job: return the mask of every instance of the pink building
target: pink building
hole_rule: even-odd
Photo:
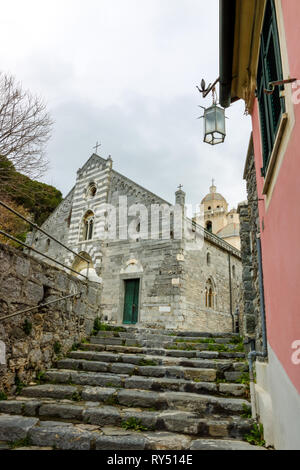
[[[244,176],[247,182],[249,204],[241,208],[241,216],[249,230],[244,232],[244,274],[245,294],[243,328],[245,334],[255,351],[251,355],[256,371],[256,382],[252,388],[253,411],[263,425],[266,442],[278,449],[300,449],[300,180],[300,56],[299,52],[300,34],[300,0],[220,0],[220,103],[226,108],[239,99],[244,99],[247,112],[251,114],[253,131],[246,163]],[[294,83],[276,84],[271,83],[291,79],[298,79]],[[264,317],[266,321],[266,334],[264,334]],[[251,285],[253,290],[258,295],[251,295]],[[256,211],[259,217],[259,224],[256,220]],[[260,267],[260,248],[262,262]]]

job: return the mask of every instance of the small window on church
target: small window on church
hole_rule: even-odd
[[[210,221],[209,220],[206,224],[206,230],[212,233],[212,222]]]
[[[209,205],[208,210],[211,210],[211,206],[210,207]]]
[[[207,253],[207,265],[210,266],[211,264],[211,257],[210,253]]]
[[[234,265],[232,267],[232,275],[234,279],[236,276],[236,269]]]
[[[85,215],[83,221],[83,240],[90,240],[93,238],[94,224],[94,215],[92,211],[88,211]]]
[[[206,284],[205,293],[205,306],[208,308],[214,309],[215,305],[215,294],[213,284],[211,280],[212,279],[209,279]]]
[[[88,198],[92,198],[96,195],[97,191],[97,187],[95,183],[93,182],[89,184],[87,191],[87,196]]]

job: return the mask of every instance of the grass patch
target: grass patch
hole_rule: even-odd
[[[94,321],[93,329],[91,333],[91,334],[95,336],[100,331],[112,331],[116,333],[121,332],[126,332],[126,329],[122,327],[118,327],[109,325],[105,323],[101,322],[101,318],[100,317],[96,317]]]
[[[20,447],[27,447],[32,445],[32,444],[29,437],[25,437],[27,438],[20,439],[13,442],[9,444],[9,446],[12,450],[13,449]]]
[[[75,391],[72,395],[71,400],[75,402],[79,402],[83,399],[82,398],[81,392]]]
[[[62,348],[61,344],[57,341],[56,341],[53,346],[53,350],[56,355],[59,355],[61,352]]]
[[[23,330],[27,337],[28,336],[31,334],[32,328],[32,323],[27,319],[25,319],[23,326]]]
[[[71,346],[71,351],[78,351],[76,350],[80,349],[81,343],[73,343],[72,348]]]
[[[5,392],[1,391],[0,392],[0,401],[3,401],[8,399],[8,398]]]
[[[247,406],[244,402],[242,406],[243,408],[243,412],[241,416],[246,419],[251,419],[252,417],[252,411],[250,406]]]
[[[188,343],[203,344],[215,344],[215,339],[209,338],[208,339],[204,338],[206,339],[201,339],[189,340],[187,341],[184,339],[177,340],[176,343],[183,343],[190,344]]]
[[[104,401],[104,403],[105,405],[110,406],[114,406],[118,404],[118,401],[117,396],[113,395],[109,397]]]
[[[229,344],[243,344],[243,337],[239,336],[235,337],[234,337],[230,340]]]
[[[250,379],[249,372],[243,372],[245,373],[241,374],[240,378],[236,380],[236,383],[244,384],[245,385],[249,385],[250,383]]]
[[[253,427],[249,434],[244,435],[244,440],[250,444],[253,445],[262,447],[265,446],[264,434],[263,425],[261,424],[254,423]]]
[[[18,375],[15,376],[16,393],[18,395],[20,394],[22,390],[26,385],[26,384],[22,382]]]
[[[244,352],[244,344],[242,343],[238,343],[240,344],[237,344],[234,350],[234,352]]]
[[[221,379],[222,378],[217,378],[216,380],[216,384],[227,383],[227,380],[225,378]]]
[[[88,344],[89,342],[87,338],[83,338],[81,341],[81,344]]]
[[[44,371],[37,371],[36,374],[36,381],[38,385],[40,385],[46,382],[46,372]]]
[[[134,417],[130,417],[128,420],[124,421],[123,421],[121,425],[123,429],[128,430],[132,430],[138,432],[144,431],[148,431],[148,428],[144,426],[141,424],[141,420],[138,420]]]
[[[138,364],[140,366],[157,366],[158,364],[154,361],[153,360],[141,359]]]

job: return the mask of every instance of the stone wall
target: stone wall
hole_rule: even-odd
[[[62,301],[33,311],[0,321],[0,340],[6,345],[6,365],[0,365],[0,389],[14,392],[16,380],[26,383],[30,382],[36,372],[50,368],[58,353],[63,354],[69,350],[73,344],[79,342],[91,331],[95,317],[100,315],[100,292],[98,284],[84,282],[59,269],[44,263],[16,249],[0,244],[0,317],[11,314],[20,310],[49,302],[57,298],[80,292],[82,296]],[[27,333],[25,325],[27,319]],[[61,345],[61,352],[57,351]]]
[[[203,248],[198,251],[193,251],[185,250],[184,254],[185,258],[184,269],[184,294],[185,298],[183,314],[184,316],[184,323],[187,329],[192,329],[196,328],[201,331],[218,332],[232,332],[232,318],[230,310],[230,276],[231,278],[231,291],[232,313],[233,315],[238,305],[238,294],[241,282],[242,269],[240,257],[224,250],[207,239],[205,239]],[[207,281],[211,281],[213,286],[213,308],[206,307],[206,295],[205,290]]]
[[[245,336],[256,341],[256,349],[261,350],[262,335],[260,309],[259,278],[257,244],[257,237],[260,233],[258,205],[258,199],[256,181],[256,175],[252,140],[251,138],[244,173],[244,179],[246,180],[248,201],[239,205],[240,223],[241,250],[243,269],[243,286],[244,308],[243,317],[241,322],[242,332]]]

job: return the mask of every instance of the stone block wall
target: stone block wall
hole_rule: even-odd
[[[14,391],[17,380],[28,384],[37,371],[42,371],[51,366],[57,356],[60,345],[60,354],[64,354],[71,348],[73,344],[79,342],[90,333],[95,317],[100,316],[100,293],[99,284],[83,282],[61,270],[40,261],[14,248],[0,244],[0,318],[18,311],[54,300],[74,293],[81,292],[81,297],[61,301],[45,307],[37,309],[31,312],[0,321],[0,341],[6,345],[6,363],[0,366],[0,390],[9,391]],[[25,325],[27,319],[27,333]]]
[[[123,320],[124,296],[124,283],[126,279],[140,279],[140,295],[139,324],[144,327],[165,328],[184,328],[184,320],[181,307],[182,281],[182,264],[180,260],[181,248],[181,241],[143,240],[137,242],[129,241],[109,243],[104,254],[102,271],[103,289],[101,301],[101,310],[105,319],[121,324]]]
[[[185,250],[184,255],[185,259],[184,268],[184,293],[185,299],[183,312],[184,318],[184,323],[187,329],[197,329],[201,331],[218,332],[232,332],[232,317],[230,311],[230,285],[229,276],[231,276],[231,290],[232,312],[233,315],[238,304],[238,294],[241,281],[242,268],[240,258],[230,253],[230,260],[231,274],[229,270],[229,253],[205,239],[203,249],[198,251],[193,251]],[[206,307],[206,296],[205,292],[206,284],[210,279],[213,286],[213,308]]]
[[[260,351],[262,342],[262,334],[260,308],[259,275],[257,245],[257,237],[260,233],[258,200],[256,180],[256,175],[252,141],[250,141],[249,149],[244,172],[244,179],[246,180],[248,201],[239,205],[240,223],[241,250],[243,269],[243,298],[244,302],[243,317],[241,320],[242,331],[243,335],[256,341],[256,349]]]

